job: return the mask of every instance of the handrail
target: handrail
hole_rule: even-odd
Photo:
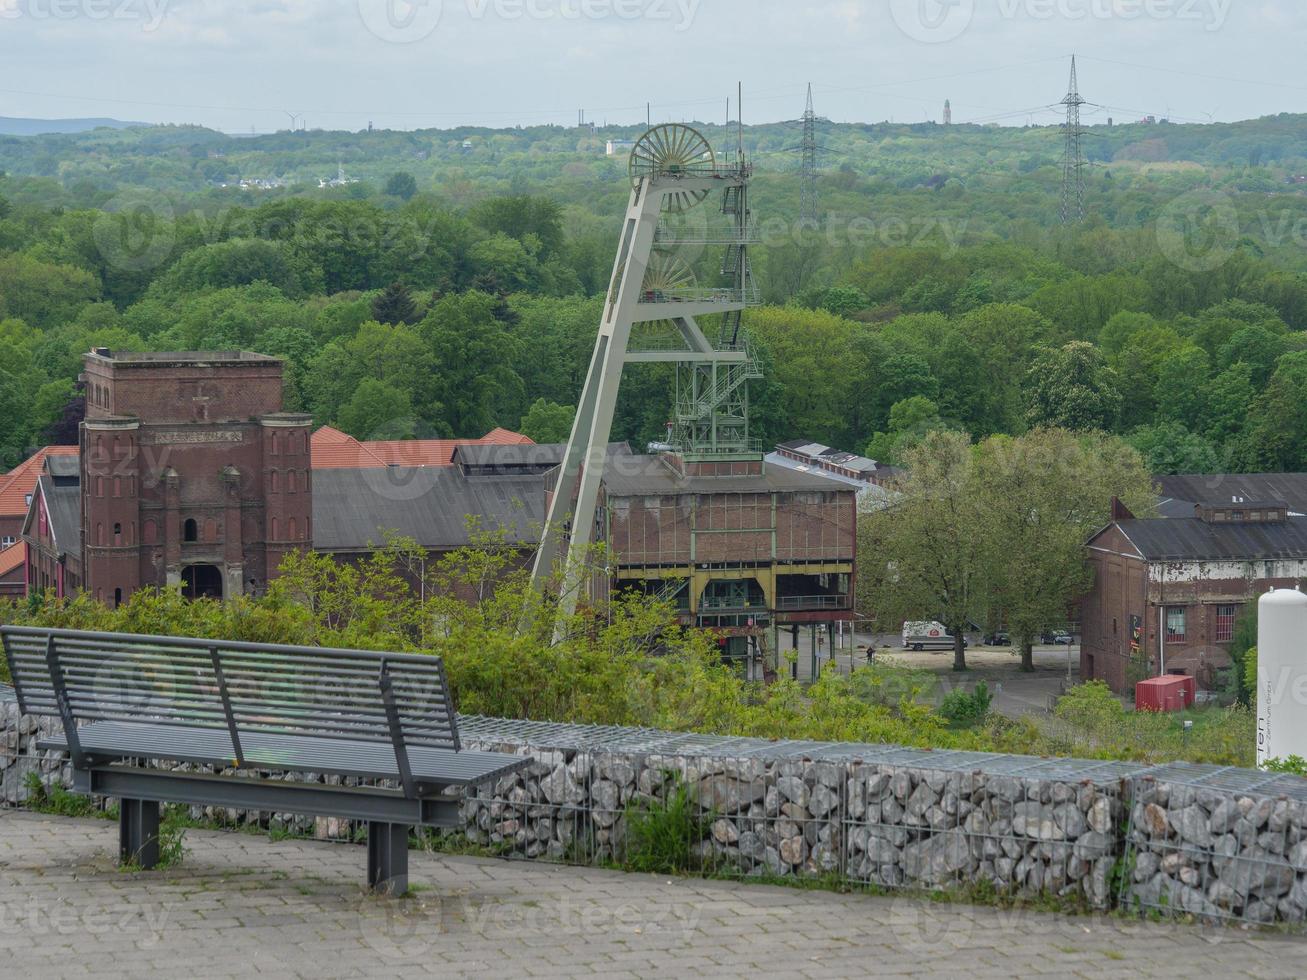
[[[796,610],[808,607],[814,607],[818,609],[843,609],[851,606],[852,596],[834,595],[824,595],[820,596],[786,596],[777,598],[777,609]]]
[[[250,642],[140,634],[101,632],[24,626],[3,626],[0,631],[8,634],[32,637],[76,638],[86,640],[102,640],[115,642],[150,643],[206,651],[215,645],[223,650],[262,653],[268,652],[336,656],[358,659],[429,665],[433,658],[420,654],[397,654],[339,648],[254,643]]]

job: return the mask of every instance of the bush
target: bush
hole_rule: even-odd
[[[991,710],[992,698],[984,681],[980,681],[971,694],[959,689],[951,692],[944,698],[939,711],[949,722],[958,727],[968,728],[976,726],[985,720]]]

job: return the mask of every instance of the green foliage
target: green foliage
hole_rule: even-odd
[[[401,282],[396,282],[389,285],[372,300],[371,309],[373,319],[379,323],[388,325],[407,324],[415,323],[418,318],[416,305],[407,287]]]
[[[1285,759],[1273,759],[1266,762],[1264,768],[1269,772],[1286,774],[1307,777],[1307,761],[1296,754]]]
[[[389,177],[384,186],[384,193],[389,196],[396,197],[405,201],[409,200],[417,193],[417,182],[412,174],[405,172],[396,172]]]
[[[1256,670],[1257,660],[1255,650],[1258,639],[1258,603],[1252,600],[1243,607],[1236,619],[1229,649],[1232,666],[1232,682],[1237,700],[1243,705],[1256,706]],[[1250,650],[1254,651],[1251,661],[1248,656]],[[1251,663],[1251,675],[1248,669]]]
[[[340,410],[338,424],[341,430],[362,440],[377,439],[410,439],[414,433],[413,409],[408,393],[373,378],[366,378],[361,382],[351,398]]]
[[[1027,376],[1029,407],[1028,414],[1031,425],[1063,428],[1073,431],[1103,430],[1111,431],[1119,418],[1123,402],[1117,374],[1107,365],[1101,353],[1091,343],[1075,341],[1057,350],[1045,352],[1036,359]]]
[[[979,681],[972,693],[968,693],[960,689],[950,692],[943,700],[940,707],[940,714],[956,727],[968,728],[973,727],[983,722],[989,714],[992,702],[992,697],[985,682]]]
[[[91,797],[73,793],[56,783],[47,786],[37,772],[28,772],[25,777],[25,786],[27,793],[27,806],[38,812],[68,817],[84,817],[93,815],[98,811],[95,802]]]
[[[1257,646],[1248,648],[1238,659],[1242,667],[1240,682],[1241,701],[1255,710],[1258,698],[1257,692],[1258,656]]]
[[[1086,758],[1121,759],[1158,763],[1184,759],[1197,762],[1248,767],[1255,763],[1255,714],[1244,707],[1198,709],[1180,713],[1130,712],[1103,682],[1090,682],[1073,688],[1059,700],[1054,712],[1055,723],[1060,723],[1069,753]],[[1183,726],[1186,721],[1193,721],[1192,730],[1187,732]]]
[[[688,786],[675,773],[665,773],[665,778],[670,785],[664,788],[665,797],[628,804],[625,815],[626,836],[624,843],[623,867],[635,873],[674,874],[703,870],[703,863],[694,850],[706,836],[713,817],[704,812]]]
[[[570,406],[551,403],[542,398],[537,400],[522,419],[518,431],[536,443],[544,445],[566,443],[570,437],[576,414],[576,409]]]

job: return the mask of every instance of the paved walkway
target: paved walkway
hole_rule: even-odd
[[[378,900],[362,891],[366,852],[358,847],[189,830],[185,865],[169,871],[131,874],[113,868],[116,824],[0,810],[0,973],[9,977],[112,975],[313,977],[391,976],[430,973],[446,976],[605,977],[936,975],[982,977],[1068,976],[1301,977],[1307,942],[1279,936],[935,904],[907,898],[881,898],[416,854],[410,863],[418,894],[407,900]]]

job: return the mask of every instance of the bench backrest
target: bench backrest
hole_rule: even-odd
[[[458,750],[460,746],[455,715],[440,657],[193,639],[6,626],[0,632],[22,711],[31,714],[61,716],[60,687],[67,711],[76,722],[107,720],[393,743],[395,719],[404,744]]]

